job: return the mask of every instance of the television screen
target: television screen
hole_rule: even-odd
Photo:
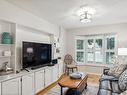
[[[45,66],[48,65],[51,61],[51,54],[52,50],[51,52],[52,47],[51,44],[40,43],[28,42],[23,42],[23,47],[22,45],[23,49],[23,55],[22,53],[23,57],[22,56],[23,60],[23,63],[22,61],[23,67],[24,68],[36,66],[40,66],[39,65]]]

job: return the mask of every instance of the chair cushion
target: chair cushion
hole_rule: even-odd
[[[123,91],[127,90],[127,69],[120,75],[118,83],[119,84],[119,88]]]
[[[119,64],[121,65],[117,65],[111,68],[110,69],[108,73],[108,75],[112,76],[119,77],[122,72],[126,69],[127,65],[127,64]]]
[[[111,91],[102,89],[100,89],[98,93],[98,95],[112,95]]]
[[[68,65],[65,67],[70,68],[77,68],[77,66],[73,64],[69,64],[71,65]]]
[[[101,80],[99,88],[101,89],[110,90],[111,90],[110,81],[106,80],[102,81]]]
[[[114,81],[110,84],[112,85],[112,92],[120,94],[121,92],[121,90],[119,88],[118,81]]]

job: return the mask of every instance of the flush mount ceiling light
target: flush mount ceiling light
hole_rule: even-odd
[[[86,23],[91,22],[92,18],[96,11],[96,10],[90,7],[86,6],[81,6],[79,10],[78,9],[77,14],[80,18],[80,20],[82,23]]]

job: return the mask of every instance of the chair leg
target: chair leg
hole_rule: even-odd
[[[67,71],[67,75],[69,75],[69,71],[70,72],[68,67]]]
[[[67,67],[65,70],[65,74],[68,75],[68,71],[69,72]]]
[[[78,71],[78,68],[76,68],[76,71]]]
[[[74,70],[72,67],[72,72],[73,74]]]

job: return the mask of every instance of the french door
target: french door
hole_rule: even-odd
[[[96,63],[103,63],[103,56],[104,58],[103,53],[103,42],[104,44],[103,40],[103,36],[98,36],[94,37],[95,36],[91,37],[88,37],[86,40],[86,63],[90,64],[89,63],[91,64]]]

